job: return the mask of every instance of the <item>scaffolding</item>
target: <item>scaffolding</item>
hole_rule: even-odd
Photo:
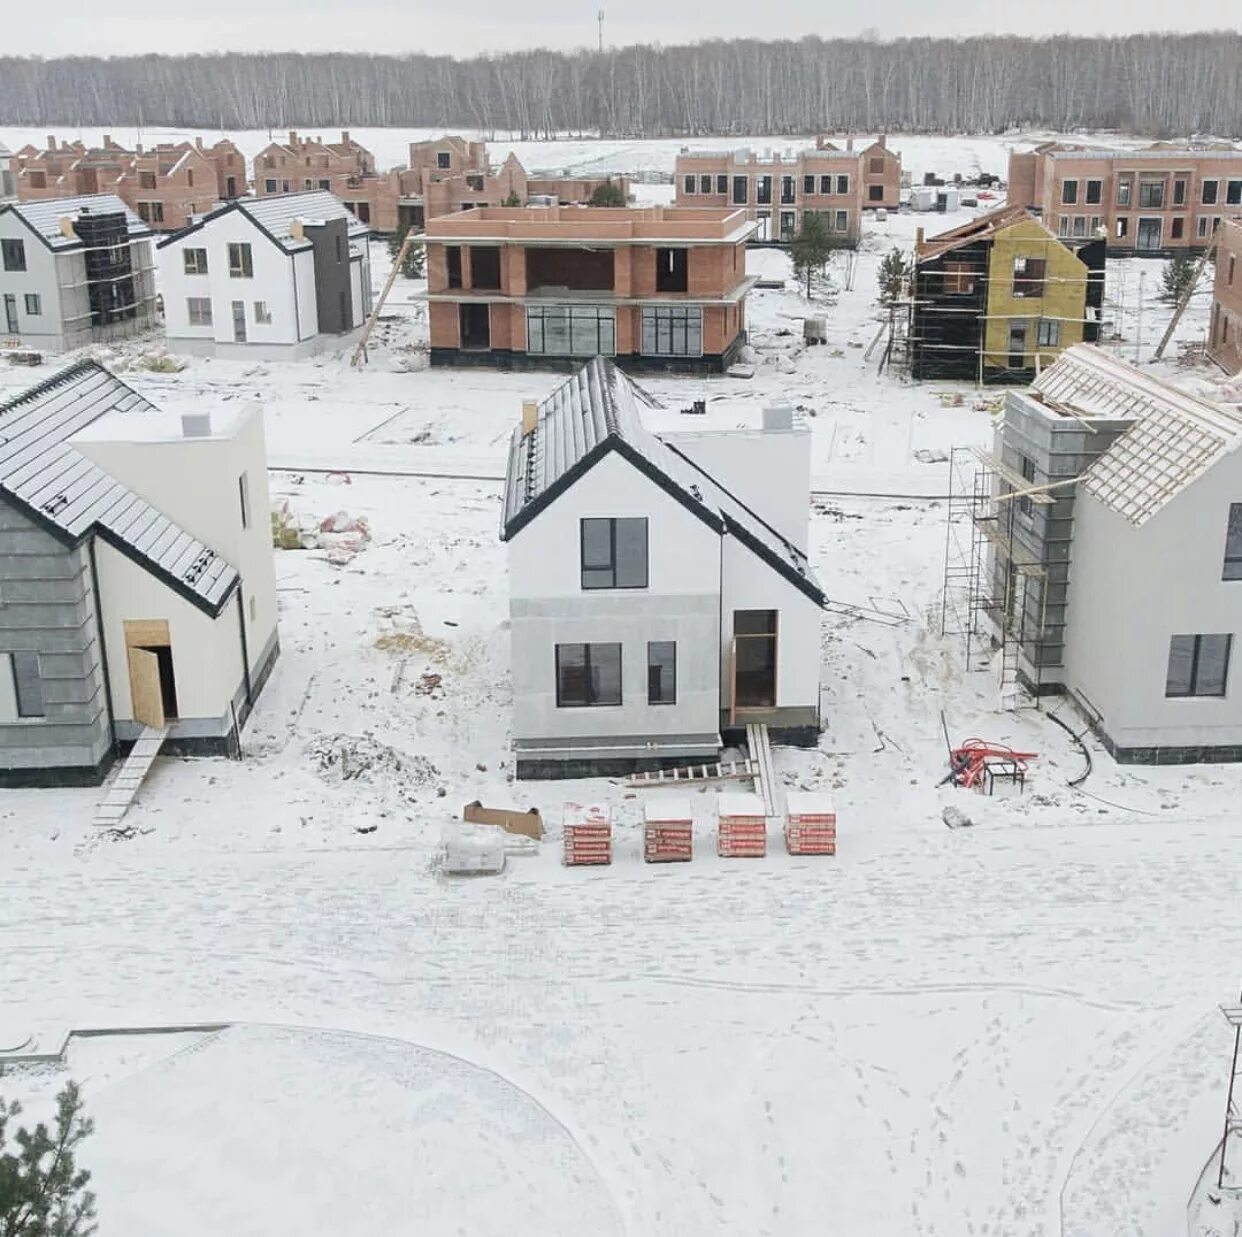
[[[941,622],[941,635],[961,635],[965,644],[965,664],[968,672],[998,668],[1001,701],[1011,706],[1038,701],[1043,658],[1038,654],[1047,623],[1047,564],[1030,556],[1014,528],[1020,504],[1048,505],[1054,502],[1043,487],[1032,487],[1029,480],[980,447],[956,447],[951,450]]]

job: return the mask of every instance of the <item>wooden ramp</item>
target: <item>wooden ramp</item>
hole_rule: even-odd
[[[97,806],[94,821],[97,826],[114,827],[122,820],[149,771],[168,733],[168,726],[159,727],[148,726],[142,731],[115,777],[107,788],[104,797]]]
[[[766,724],[752,724],[747,725],[747,743],[751,758],[749,763],[755,766],[755,789],[764,801],[766,815],[770,818],[778,817],[781,811],[780,790],[773,767],[769,736]]]
[[[630,788],[648,788],[655,787],[666,788],[672,785],[684,786],[693,783],[702,783],[740,779],[752,779],[757,775],[754,760],[704,763],[638,773],[631,775],[625,784]]]

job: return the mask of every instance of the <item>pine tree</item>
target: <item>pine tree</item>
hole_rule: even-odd
[[[400,275],[412,279],[421,278],[425,273],[425,247],[422,240],[415,240],[410,246],[402,263]],[[388,248],[391,259],[395,262],[411,226],[409,222],[399,224],[397,231],[388,237]],[[7,1237],[2,1232],[0,1237]]]
[[[95,1195],[86,1189],[91,1173],[76,1167],[76,1152],[81,1143],[93,1133],[93,1122],[82,1115],[82,1102],[78,1086],[70,1081],[57,1097],[55,1129],[51,1132],[42,1121],[32,1129],[17,1127],[12,1137],[17,1153],[7,1151],[10,1124],[22,1112],[19,1103],[6,1104],[0,1097],[0,1237],[88,1237],[95,1232]]]
[[[904,295],[913,273],[911,260],[898,248],[894,247],[884,258],[878,270],[877,277],[881,304],[892,305]]]
[[[823,212],[804,211],[801,229],[789,245],[795,276],[805,283],[807,300],[810,300],[812,276],[821,272],[838,245],[830,233]]]
[[[1180,253],[1167,262],[1162,273],[1160,299],[1172,303],[1179,302],[1194,281],[1198,264],[1197,259],[1186,253]]]
[[[609,178],[596,187],[590,198],[590,205],[596,207],[626,207],[626,198],[621,188]]]

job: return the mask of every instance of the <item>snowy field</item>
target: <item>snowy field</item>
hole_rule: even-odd
[[[824,733],[816,752],[776,751],[786,786],[831,790],[842,836],[835,859],[717,860],[710,836],[711,795],[698,798],[694,864],[660,869],[641,863],[639,802],[617,782],[516,784],[510,780],[506,561],[497,534],[504,446],[523,399],[546,395],[557,375],[427,371],[417,283],[400,283],[368,368],[336,355],[294,365],[192,359],[180,374],[147,373],[140,360],[158,341],[99,353],[156,403],[175,409],[252,399],[265,407],[274,496],[304,517],[367,516],[374,540],[344,564],[316,551],[279,553],[282,657],[247,728],[240,762],[159,760],[129,817],[136,836],[111,842],[91,829],[95,791],[0,793],[0,1042],[57,1043],[66,1028],[234,1023],[221,1033],[73,1042],[68,1061],[99,1127],[82,1160],[97,1169],[102,1237],[371,1236],[416,1215],[426,1234],[791,1237],[826,1231],[870,1237],[1091,1237],[1186,1232],[1189,1197],[1218,1137],[1231,1037],[1215,1006],[1236,996],[1242,932],[1242,768],[1121,769],[1090,739],[1093,774],[1073,791],[1083,757],[1040,711],[998,714],[990,675],[964,672],[961,641],[939,636],[948,446],[989,441],[995,393],[877,373],[875,271],[885,250],[967,213],[872,221],[849,289],[842,256],[815,307],[828,315],[829,347],[801,350],[802,298],[793,287],[754,293],[749,318],[762,362],[754,380],[661,378],[645,384],[668,402],[794,400],[814,426],[812,559],[831,599],[899,618],[826,616],[822,632]],[[442,826],[471,800],[542,809],[551,830],[538,855],[513,857],[502,877],[450,881],[434,864]],[[937,787],[946,765],[941,711],[955,741],[975,734],[1041,752],[1025,796],[984,799]],[[1169,315],[1156,298],[1160,263],[1110,263],[1108,299],[1120,356],[1149,358]],[[569,795],[611,799],[620,823],[613,867],[570,871],[559,866],[559,804]],[[63,1073],[47,1066],[6,1075],[3,1088],[43,1112]],[[1000,171],[1001,142],[935,139],[948,171],[978,159]],[[1158,371],[1193,389],[1241,400],[1211,369],[1178,365],[1176,345]],[[1177,341],[1202,341],[1209,297],[1198,295]],[[784,278],[789,260],[771,249],[750,254],[751,272]],[[618,145],[582,145],[585,158],[634,166]],[[0,370],[0,395],[54,371]],[[975,827],[947,830],[941,809],[964,807]]]

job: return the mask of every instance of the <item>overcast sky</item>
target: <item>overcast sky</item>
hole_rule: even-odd
[[[45,56],[203,50],[334,50],[465,54],[539,46],[566,49],[596,44],[596,9],[604,7],[606,44],[671,43],[746,36],[764,39],[854,35],[869,29],[884,39],[903,35],[1005,33],[1125,33],[1141,30],[1205,30],[1240,24],[1235,5],[1217,0],[1048,0],[1023,4],[1002,0],[793,0],[776,7],[753,0],[593,0],[473,0],[460,4],[374,0],[184,0],[71,0],[31,5],[14,0],[2,49],[7,53]]]

